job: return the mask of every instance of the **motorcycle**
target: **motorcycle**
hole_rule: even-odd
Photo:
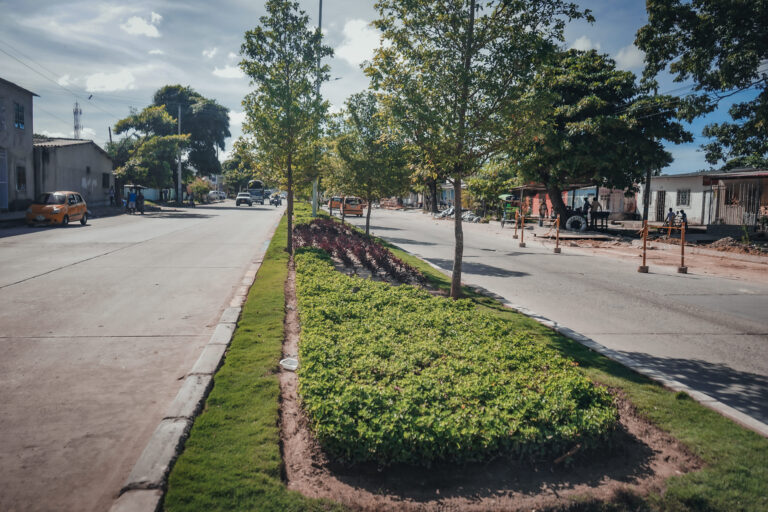
[[[281,205],[282,204],[282,200],[280,196],[275,196],[270,199],[270,204],[271,204],[276,207]]]

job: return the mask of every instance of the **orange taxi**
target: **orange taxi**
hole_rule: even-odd
[[[58,224],[64,226],[68,225],[70,221],[75,221],[79,220],[82,225],[87,224],[87,205],[85,201],[79,193],[71,191],[43,192],[32,204],[27,210],[26,215],[26,221],[28,225],[43,224]]]
[[[352,196],[345,196],[342,201],[342,207],[343,215],[356,215],[360,217],[363,217],[364,203],[360,198]]]

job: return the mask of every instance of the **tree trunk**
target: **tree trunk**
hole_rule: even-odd
[[[461,177],[459,173],[454,180],[454,221],[455,243],[454,259],[452,271],[451,286],[450,294],[451,298],[456,299],[461,297],[461,281],[463,250],[463,236],[461,198]]]
[[[293,196],[292,179],[292,156],[289,152],[287,159],[287,213],[286,211],[287,219],[287,243],[286,250],[289,254],[293,255],[292,234]]]
[[[547,193],[552,203],[553,210],[560,216],[561,222],[561,226],[562,228],[567,220],[567,213],[566,206],[562,198],[562,192],[558,186],[554,185],[549,185],[547,188]]]
[[[342,224],[346,223],[345,222],[345,215],[344,200],[342,197],[342,201],[340,206],[341,220]]]
[[[432,213],[437,213],[438,211],[437,185],[437,180],[433,178],[430,181],[430,187],[431,199],[430,197],[431,205],[431,209]]]
[[[365,234],[369,236],[370,225],[371,209],[372,199],[368,198],[367,212],[366,217]]]

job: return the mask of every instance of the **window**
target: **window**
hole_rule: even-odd
[[[106,189],[110,188],[111,183],[110,174],[108,173],[102,173],[102,188]]]
[[[86,166],[86,174],[90,174],[91,173],[91,169],[90,166]]]
[[[25,126],[24,106],[14,102],[14,124],[15,128],[24,130]]]
[[[20,192],[26,192],[26,168],[22,166],[16,166],[16,190]]]
[[[678,189],[677,194],[676,205],[681,206],[690,206],[690,189]]]

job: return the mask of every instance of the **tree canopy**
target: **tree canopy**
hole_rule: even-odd
[[[747,165],[768,165],[768,90],[768,66],[764,65],[768,57],[768,0],[647,0],[649,23],[638,31],[636,45],[646,53],[645,80],[651,81],[668,66],[677,82],[694,81],[694,94],[688,98],[688,119],[712,111],[721,100],[738,92],[755,90],[757,94],[752,100],[734,104],[729,111],[733,121],[708,125],[703,134],[716,140],[704,146],[708,163],[726,162],[726,166]]]
[[[673,98],[666,96],[643,96],[633,73],[616,69],[613,60],[592,50],[587,52],[570,50],[561,53],[549,64],[541,68],[528,93],[521,101],[535,106],[540,112],[540,121],[535,130],[515,141],[511,155],[524,179],[541,183],[546,186],[553,205],[562,216],[566,215],[561,192],[569,184],[595,185],[621,189],[633,188],[648,169],[659,169],[669,164],[673,159],[661,144],[664,139],[677,143],[691,140],[690,134],[685,131],[667,106]]]
[[[322,33],[310,28],[308,16],[299,9],[298,3],[285,0],[267,0],[266,7],[267,15],[260,17],[260,25],[246,33],[241,52],[244,57],[240,67],[250,77],[255,88],[243,101],[247,117],[244,130],[253,136],[260,158],[269,168],[278,169],[284,178],[288,194],[287,217],[287,251],[292,252],[293,179],[294,166],[318,140],[317,125],[327,109],[327,104],[319,100],[314,87],[320,82],[328,79],[328,65],[318,66],[319,60],[332,54],[330,47],[322,45]]]
[[[461,181],[476,171],[479,165],[527,127],[519,111],[517,122],[511,123],[513,102],[521,93],[521,86],[531,76],[534,69],[561,39],[566,19],[586,16],[591,19],[588,11],[581,12],[574,3],[561,0],[522,0],[511,2],[504,0],[438,0],[415,2],[411,0],[381,0],[376,4],[380,17],[373,24],[383,32],[385,43],[380,46],[367,70],[373,86],[385,94],[384,101],[405,137],[424,153],[424,164],[445,172],[452,179],[457,206],[461,205]],[[463,247],[460,207],[455,218],[455,243],[451,296],[459,297]]]

